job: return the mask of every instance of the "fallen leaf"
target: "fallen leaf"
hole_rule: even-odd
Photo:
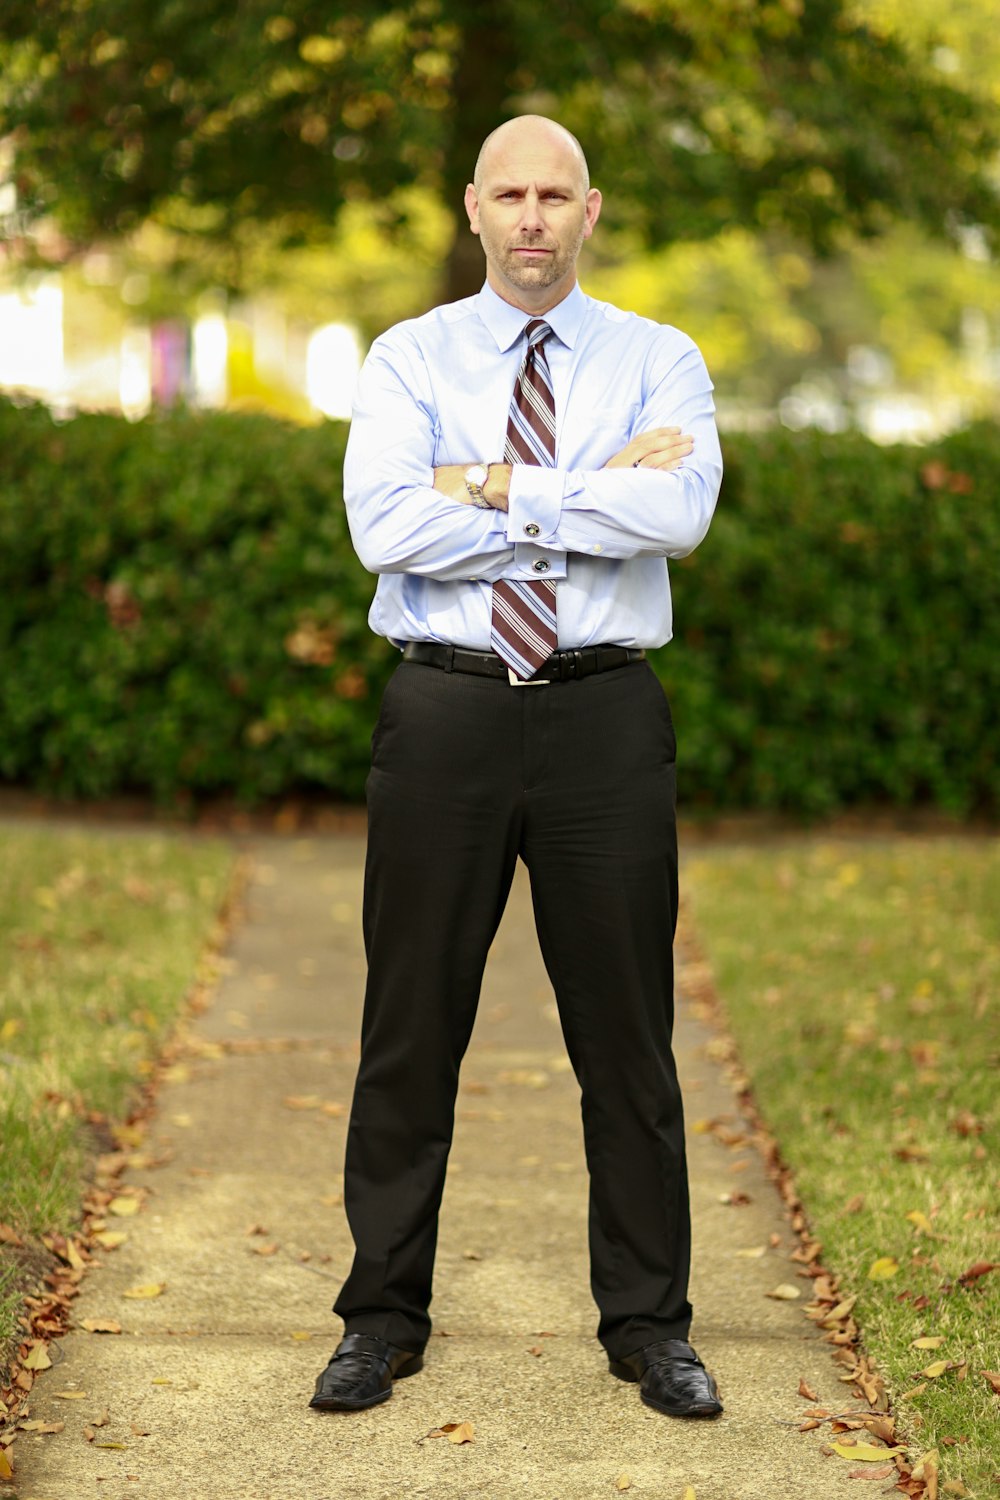
[[[309,1341],[313,1336],[311,1332],[307,1331],[294,1331],[290,1334],[293,1341]]]
[[[121,1334],[122,1330],[120,1323],[114,1320],[90,1319],[83,1319],[80,1325],[86,1331],[94,1333],[115,1334]]]
[[[312,1110],[320,1107],[323,1101],[316,1095],[305,1095],[301,1096],[287,1096],[281,1101],[287,1109],[302,1111]]]
[[[928,1336],[918,1338],[912,1341],[910,1347],[920,1349],[935,1349],[940,1348],[945,1341],[944,1336]]]
[[[253,1253],[259,1256],[266,1257],[273,1256],[280,1248],[278,1244],[273,1242],[253,1247]]]
[[[764,1294],[771,1299],[785,1301],[798,1300],[802,1294],[800,1289],[790,1284],[780,1284],[769,1292]]]
[[[766,1254],[767,1246],[758,1246],[739,1250],[734,1253],[739,1258],[755,1259],[761,1258]]]
[[[853,1444],[834,1442],[832,1448],[840,1457],[862,1463],[880,1463],[906,1451],[905,1447],[901,1445],[893,1448],[878,1447],[861,1443]]]
[[[696,1494],[694,1488],[691,1486],[687,1486],[681,1499],[682,1500],[696,1500]]]
[[[928,1383],[925,1381],[900,1395],[898,1399],[900,1402],[912,1400],[923,1393],[928,1387]]]
[[[114,1249],[127,1242],[128,1236],[125,1232],[104,1230],[93,1234],[92,1238],[105,1249]]]
[[[900,1271],[898,1263],[893,1257],[885,1256],[875,1260],[869,1270],[867,1278],[874,1281],[892,1278]]]
[[[99,1449],[107,1449],[123,1451],[127,1451],[127,1445],[123,1443],[114,1441],[105,1441],[101,1442],[97,1442],[93,1445]]]
[[[130,1425],[130,1429],[134,1436],[141,1437],[148,1437],[150,1433],[149,1429],[146,1429],[139,1426],[133,1421]]]
[[[737,1207],[749,1205],[752,1200],[749,1195],[741,1191],[726,1193],[719,1196],[719,1202],[725,1205]]]
[[[162,1295],[166,1287],[166,1283],[161,1282],[140,1285],[124,1291],[123,1296],[128,1299],[139,1300],[153,1299]]]
[[[0,1223],[0,1242],[9,1244],[17,1248],[23,1247],[23,1241],[11,1225],[4,1223]]]
[[[945,1493],[957,1497],[962,1500],[962,1497],[969,1497],[970,1493],[960,1480],[954,1479],[945,1482],[942,1488]]]
[[[432,1430],[426,1435],[430,1438],[446,1437],[449,1441],[455,1444],[470,1443],[474,1441],[474,1425],[467,1420],[460,1423],[447,1423],[436,1429]]]
[[[617,1477],[615,1486],[617,1491],[628,1491],[631,1487],[631,1477],[624,1472]]]
[[[25,1368],[34,1371],[42,1371],[52,1367],[52,1362],[48,1354],[44,1342],[35,1340],[32,1344],[27,1355],[22,1363]]]
[[[856,1194],[846,1202],[842,1211],[844,1214],[854,1214],[862,1211],[865,1205],[865,1198],[863,1194]]]
[[[926,1500],[938,1500],[939,1454],[937,1448],[923,1454],[911,1471],[911,1478],[924,1481]]]
[[[33,1432],[41,1434],[56,1434],[63,1431],[65,1427],[65,1421],[50,1422],[37,1419],[19,1423],[19,1431]]]
[[[481,1261],[483,1257],[478,1251],[471,1249],[467,1249],[462,1252],[463,1259],[470,1261]]]
[[[106,1407],[99,1417],[90,1419],[90,1426],[97,1428],[103,1427],[108,1425],[110,1421],[110,1415],[109,1411]]]
[[[83,1391],[77,1391],[66,1390],[53,1393],[57,1399],[70,1400],[80,1400],[86,1398],[87,1392]]]
[[[848,1471],[848,1478],[876,1481],[886,1479],[897,1472],[895,1464],[888,1463],[877,1466]]]
[[[951,1367],[951,1363],[947,1359],[943,1359],[934,1362],[918,1372],[919,1375],[925,1377],[929,1380],[938,1378],[947,1371]]]
[[[14,1471],[5,1448],[0,1447],[0,1479],[5,1480],[13,1479],[14,1475]]]
[[[991,1272],[1000,1268],[1000,1263],[982,1262],[975,1263],[959,1276],[958,1281],[960,1285],[967,1286]]]
[[[905,1218],[911,1223],[917,1231],[931,1238],[941,1238],[935,1232],[929,1218],[922,1211],[914,1210],[906,1214]]]
[[[107,1206],[108,1212],[120,1217],[130,1217],[138,1213],[140,1203],[138,1198],[119,1196],[112,1199]]]
[[[800,1396],[809,1401],[815,1403],[819,1399],[817,1394],[806,1382],[803,1377],[799,1379],[798,1392]]]
[[[995,1394],[1000,1395],[1000,1373],[996,1372],[983,1370],[979,1372],[991,1386]]]
[[[173,1384],[172,1378],[152,1378],[150,1383],[154,1385],[168,1386]]]
[[[540,1357],[543,1355],[544,1351],[542,1347],[536,1345],[528,1348],[527,1352],[536,1357]]]

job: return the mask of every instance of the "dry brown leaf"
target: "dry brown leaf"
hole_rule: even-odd
[[[844,1214],[854,1214],[862,1211],[865,1205],[865,1198],[863,1194],[856,1194],[846,1202],[842,1211]]]
[[[803,1432],[816,1429],[822,1426],[822,1421],[814,1419],[809,1419],[801,1423],[797,1430]]]
[[[946,1481],[942,1487],[944,1493],[957,1497],[961,1500],[965,1497],[969,1497],[970,1493],[961,1481],[957,1479]]]
[[[535,1357],[540,1357],[543,1355],[544,1351],[542,1347],[537,1345],[535,1345],[528,1348],[527,1352]]]
[[[253,1247],[253,1253],[262,1257],[269,1257],[275,1255],[280,1248],[278,1244],[272,1242]]]
[[[995,1394],[1000,1395],[1000,1372],[996,1372],[984,1370],[979,1372],[991,1386]]]
[[[146,1300],[156,1298],[162,1295],[166,1287],[166,1283],[161,1282],[141,1285],[125,1290],[123,1294],[125,1298],[136,1300]]]
[[[32,1344],[27,1355],[22,1362],[25,1368],[34,1371],[42,1371],[52,1367],[52,1362],[49,1356],[44,1341],[35,1340]]]
[[[819,1398],[817,1393],[806,1383],[805,1379],[800,1377],[798,1388],[799,1395],[805,1399],[813,1403],[817,1402]]]
[[[49,1422],[39,1419],[23,1421],[18,1424],[20,1431],[33,1432],[40,1434],[56,1434],[63,1431],[65,1427],[65,1421]]]
[[[99,1417],[91,1418],[89,1425],[95,1428],[103,1427],[108,1425],[110,1421],[110,1415],[109,1411],[106,1407]]]
[[[14,1476],[14,1470],[9,1458],[7,1449],[0,1446],[0,1480],[11,1480]]]
[[[6,1243],[17,1248],[22,1248],[24,1243],[13,1227],[5,1223],[0,1223],[0,1243]]]
[[[460,1423],[447,1423],[427,1433],[427,1437],[431,1438],[446,1437],[451,1443],[458,1444],[470,1443],[474,1441],[474,1425],[469,1421],[464,1421]]]
[[[892,1462],[877,1466],[854,1469],[848,1472],[848,1478],[877,1481],[885,1479],[897,1473],[896,1467]]]
[[[770,1299],[785,1301],[798,1300],[802,1294],[800,1289],[790,1284],[786,1283],[779,1285],[769,1292],[764,1294]]]
[[[898,1399],[900,1402],[907,1401],[914,1399],[928,1389],[928,1382],[924,1381],[920,1384],[901,1394]]]
[[[481,1261],[483,1257],[478,1251],[471,1249],[467,1249],[462,1251],[462,1258],[469,1261]]]
[[[631,1488],[631,1478],[625,1471],[618,1476],[615,1485],[616,1490],[620,1492],[626,1491]]]
[[[148,1437],[150,1433],[149,1429],[141,1427],[133,1421],[130,1425],[130,1429],[133,1435],[139,1437]]]
[[[114,1320],[102,1319],[83,1319],[79,1326],[86,1331],[97,1334],[121,1334],[122,1330],[120,1323]]]
[[[974,1263],[957,1279],[960,1285],[967,1286],[991,1272],[1000,1268],[1000,1262],[996,1263],[984,1261]]]

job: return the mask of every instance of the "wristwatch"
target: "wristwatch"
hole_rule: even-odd
[[[484,497],[484,487],[488,483],[490,464],[476,463],[465,469],[464,480],[473,504],[478,508],[492,508],[489,501]]]

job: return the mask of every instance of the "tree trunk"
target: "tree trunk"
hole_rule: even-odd
[[[441,279],[441,301],[453,301],[476,293],[482,285],[485,272],[484,258],[477,237],[470,232],[463,204],[464,188],[472,179],[476,158],[484,138],[510,115],[511,76],[517,61],[509,42],[515,28],[507,24],[502,4],[492,10],[488,20],[474,0],[459,48],[453,82],[453,101],[450,113],[450,138],[446,147],[443,180],[445,202],[455,215],[456,233]]]

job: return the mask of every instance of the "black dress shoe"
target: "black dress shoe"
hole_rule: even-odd
[[[619,1361],[609,1359],[610,1372],[618,1378],[630,1382],[640,1382],[640,1399],[650,1407],[670,1415],[695,1418],[715,1417],[722,1413],[723,1409],[716,1382],[706,1369],[690,1344],[681,1339],[669,1339],[647,1345]]]
[[[423,1367],[423,1355],[402,1349],[372,1335],[347,1334],[339,1345],[326,1368],[317,1379],[315,1393],[310,1402],[311,1409],[352,1411],[365,1409],[388,1400],[392,1393],[392,1380],[415,1374]]]

